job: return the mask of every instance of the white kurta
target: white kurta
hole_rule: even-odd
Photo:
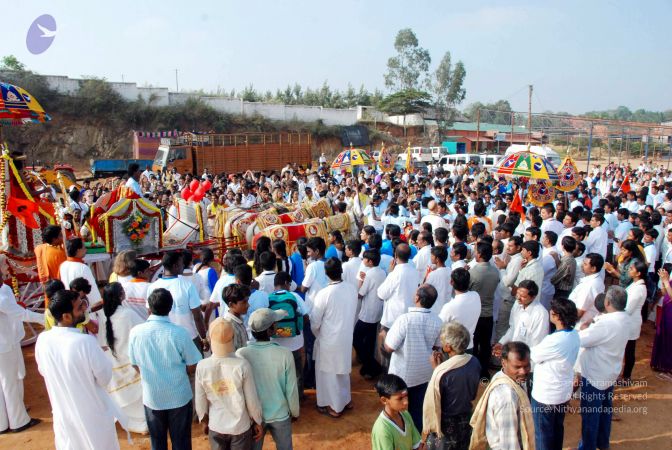
[[[71,281],[77,278],[84,278],[91,284],[91,293],[87,296],[91,305],[100,302],[102,298],[99,291],[96,280],[89,266],[82,262],[67,260],[62,263],[59,268],[60,279],[68,289]]]
[[[20,343],[25,335],[23,322],[44,323],[44,315],[30,311],[18,305],[11,288],[7,285],[1,283],[0,288],[0,432],[9,429],[16,429],[27,424],[30,420],[23,402],[23,379],[25,375],[25,367]]]
[[[389,329],[398,317],[407,312],[408,307],[413,305],[415,295],[419,282],[418,273],[413,265],[407,263],[403,264],[397,264],[393,270],[377,290],[378,297],[384,301],[383,315],[380,321],[381,325]]]
[[[142,388],[140,375],[132,366],[128,357],[129,337],[131,329],[145,321],[131,308],[121,304],[110,318],[115,339],[114,344],[115,352],[114,356],[109,348],[105,350],[105,355],[113,365],[112,378],[107,387],[107,391],[116,404],[125,413],[129,420],[128,427],[129,431],[143,433],[148,431],[142,399]],[[106,346],[107,320],[101,320],[99,336],[101,336]]]
[[[451,273],[452,272],[450,267],[441,267],[431,271],[424,282],[431,285],[437,290],[437,298],[433,306],[431,307],[431,311],[438,316],[445,304],[449,301],[452,296]]]
[[[421,248],[413,259],[419,278],[419,282],[422,283],[426,275],[427,267],[429,267],[431,263],[431,251],[432,247],[429,245],[424,246],[426,247]]]
[[[341,282],[328,285],[317,294],[310,316],[311,328],[316,338],[314,350],[315,356],[317,398],[318,406],[330,406],[335,412],[341,412],[350,401],[350,375],[352,362],[352,346],[355,317],[358,300],[357,290],[349,283]]]
[[[55,446],[57,450],[86,449],[96,450],[119,449],[115,426],[115,417],[125,420],[124,416],[117,409],[105,389],[112,378],[112,365],[92,336],[83,334],[75,328],[66,328],[57,326],[39,335],[35,348],[35,356],[39,371],[45,380],[52,409],[55,438]]]

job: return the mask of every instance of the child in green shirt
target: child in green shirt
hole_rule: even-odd
[[[408,450],[421,448],[421,436],[414,424],[410,414],[407,410],[408,406],[408,395],[406,383],[396,375],[389,374],[381,376],[376,385],[376,390],[383,405],[383,409],[373,426],[371,438],[373,450]]]

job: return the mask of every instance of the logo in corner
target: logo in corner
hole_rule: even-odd
[[[35,19],[29,28],[26,37],[26,45],[28,49],[32,54],[37,55],[46,51],[51,45],[56,35],[57,28],[55,19],[51,15],[45,14]]]

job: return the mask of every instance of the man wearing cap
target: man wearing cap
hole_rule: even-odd
[[[315,298],[314,303],[310,316],[310,326],[316,338],[314,352],[315,358],[317,406],[320,412],[335,418],[340,417],[345,409],[351,409],[350,375],[352,363],[352,346],[354,327],[357,312],[358,294],[353,285],[342,282],[342,264],[337,258],[329,258],[324,265],[326,274],[330,281],[328,286],[322,289]]]
[[[239,450],[251,449],[254,440],[261,438],[262,411],[252,373],[252,368],[248,360],[235,356],[233,343],[234,331],[232,323],[219,317],[209,325],[209,333],[212,356],[202,360],[197,364],[195,378],[195,409],[209,440],[212,449],[230,449]]]
[[[248,324],[255,342],[249,343],[247,347],[237,350],[236,355],[247,360],[251,366],[256,389],[261,402],[262,412],[262,430],[260,439],[254,443],[255,450],[262,450],[265,432],[270,431],[278,450],[292,450],[292,437],[291,420],[299,417],[299,406],[297,380],[294,361],[291,351],[270,340],[275,333],[275,323],[286,316],[286,311],[275,311],[268,308],[260,308],[252,313],[249,319]]]

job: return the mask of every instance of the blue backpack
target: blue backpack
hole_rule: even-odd
[[[295,296],[290,292],[283,290],[271,293],[269,296],[269,308],[273,310],[282,310],[287,312],[287,316],[276,323],[276,330],[274,338],[284,338],[297,336],[301,334],[303,329],[303,315],[298,312],[298,305]]]

